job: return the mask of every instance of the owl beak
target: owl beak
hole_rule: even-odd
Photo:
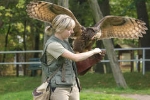
[[[94,29],[95,35],[100,29],[97,27],[92,27],[93,31]]]

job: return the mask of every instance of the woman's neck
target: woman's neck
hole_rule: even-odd
[[[63,39],[59,33],[55,33],[54,36],[63,41]]]

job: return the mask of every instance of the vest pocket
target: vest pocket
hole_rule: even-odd
[[[55,76],[55,79],[56,85],[60,85],[67,86],[72,86],[74,82],[73,78],[71,76],[70,74],[70,76],[66,76],[65,78],[65,82],[62,81],[61,76]]]

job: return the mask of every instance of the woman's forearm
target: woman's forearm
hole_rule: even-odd
[[[75,54],[67,50],[61,55],[66,58],[67,58],[76,62],[84,60],[93,55],[99,53],[101,53],[101,50],[99,48],[95,48],[95,49],[90,51],[81,53]]]

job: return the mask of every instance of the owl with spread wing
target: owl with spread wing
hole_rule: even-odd
[[[30,2],[27,6],[27,14],[32,18],[49,23],[50,25],[55,16],[56,16],[60,14],[65,14],[71,17],[75,20],[76,25],[74,29],[74,33],[73,36],[70,37],[74,39],[73,46],[73,48],[75,52],[83,52],[91,49],[95,41],[105,39],[115,38],[130,39],[138,39],[139,37],[143,37],[143,34],[146,34],[147,27],[144,25],[146,25],[145,22],[142,21],[138,19],[122,16],[115,16],[109,15],[111,16],[106,16],[103,18],[92,27],[85,27],[80,24],[74,15],[70,10],[66,8],[49,2],[42,1],[38,1],[36,2]]]

